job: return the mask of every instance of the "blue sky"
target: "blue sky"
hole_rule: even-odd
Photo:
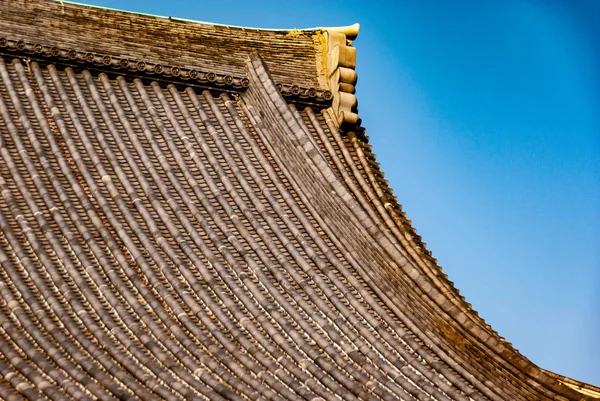
[[[298,28],[362,24],[356,43],[357,58],[359,113],[387,178],[412,222],[447,274],[483,318],[533,362],[544,368],[600,386],[600,40],[600,1],[510,1],[504,2],[396,1],[224,1],[220,2],[83,0],[88,4],[218,23],[267,28]]]

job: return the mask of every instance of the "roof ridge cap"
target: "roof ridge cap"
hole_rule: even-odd
[[[350,40],[354,40],[358,35],[360,27],[360,23],[355,23],[351,25],[344,26],[330,27],[291,28],[270,28],[252,27],[229,24],[204,21],[171,16],[167,16],[115,8],[88,4],[76,1],[66,0],[50,0],[56,3],[92,8],[107,10],[122,13],[132,14],[144,16],[198,24],[205,25],[246,30],[251,30],[273,32],[282,32],[280,33],[292,32],[315,33],[326,31],[337,32],[345,34]]]
[[[351,25],[346,26],[330,27],[312,28],[312,29],[333,32],[337,32],[345,35],[347,40],[355,40],[359,33],[360,29],[360,25],[358,22]]]

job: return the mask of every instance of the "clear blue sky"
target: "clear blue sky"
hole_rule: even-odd
[[[534,363],[553,371],[600,386],[600,1],[560,1],[455,2],[445,1],[212,1],[150,1],[82,0],[87,3],[128,10],[226,24],[271,28],[300,28],[361,23],[361,31],[356,41],[359,112],[383,169],[405,211],[449,277],[484,319]]]

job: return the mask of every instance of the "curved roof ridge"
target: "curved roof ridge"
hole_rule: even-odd
[[[51,56],[94,65],[124,70],[129,69],[145,74],[162,75],[171,80],[187,79],[213,82],[217,85],[243,87],[245,71],[243,60],[252,52],[258,51],[264,59],[281,91],[289,96],[306,99],[303,103],[332,102],[337,125],[347,129],[360,125],[355,87],[358,78],[356,72],[356,49],[351,45],[361,29],[358,22],[348,26],[281,29],[247,27],[207,22],[100,7],[70,1],[52,0],[35,2],[13,0],[10,7],[0,8],[0,32],[4,30],[12,34],[2,39],[5,47],[42,57]],[[213,78],[204,79],[207,74]],[[69,34],[74,30],[78,35]]]
[[[483,336],[482,329],[465,323],[467,311],[457,312],[440,298],[447,295],[435,291],[416,266],[410,266],[386,244],[386,239],[376,233],[359,207],[355,207],[354,198],[347,196],[347,188],[328,166],[322,154],[314,149],[308,134],[292,116],[283,98],[273,90],[273,82],[259,55],[252,54],[251,59],[255,76],[250,80],[255,83],[241,98],[254,93],[257,84],[266,86],[262,89],[271,103],[263,109],[260,104],[247,111],[257,119],[256,126],[270,127],[275,125],[286,134],[280,138],[294,138],[295,144],[282,142],[269,152],[279,158],[277,164],[290,167],[282,169],[287,172],[289,182],[318,205],[316,215],[322,214],[327,203],[334,200],[325,191],[316,189],[327,182],[331,192],[338,195],[338,200],[347,206],[337,208],[348,218],[334,221],[334,217],[330,217],[323,228],[331,230],[327,235],[339,235],[343,242],[353,249],[361,249],[366,252],[367,247],[359,245],[362,237],[352,230],[357,229],[374,236],[373,249],[381,247],[382,254],[358,255],[361,277],[373,287],[382,299],[387,298],[387,307],[402,306],[402,301],[398,294],[403,290],[394,279],[396,274],[407,273],[417,291],[423,290],[422,299],[435,311],[437,306],[447,314],[427,324],[423,321],[411,328],[413,335],[421,330],[421,341],[431,341],[439,347],[437,356],[442,357],[442,352],[449,352],[446,361],[461,361],[482,369],[486,366],[480,359],[484,359],[503,370],[502,375],[516,377],[529,387],[528,391],[542,397],[565,396],[571,399],[576,395],[575,391],[549,375],[505,342],[498,343],[498,334]],[[375,267],[385,259],[389,262],[390,283],[383,279],[384,271]],[[300,169],[291,160],[306,152]],[[456,349],[452,350],[442,347],[447,342],[454,344]],[[482,390],[492,384],[486,382],[478,389]],[[489,395],[499,391],[497,379],[496,386]],[[435,330],[443,332],[443,337],[437,336]],[[471,334],[471,338],[464,337],[465,333]],[[422,305],[412,305],[416,310]],[[410,315],[409,320],[414,319],[416,315]],[[351,223],[355,217],[359,221]],[[368,265],[364,258],[372,262]],[[423,314],[424,319],[431,318]],[[388,257],[395,257],[393,262]],[[268,137],[274,142],[274,137]]]
[[[554,378],[559,382],[586,396],[592,397],[595,399],[600,399],[600,387],[571,378],[542,368],[545,373]]]
[[[411,258],[425,275],[429,276],[420,263],[421,261],[431,268],[433,273],[438,270],[438,277],[442,282],[435,285],[446,298],[450,293],[454,293],[459,304],[454,304],[460,307],[460,313],[465,314],[463,319],[459,315],[453,316],[455,322],[483,347],[487,347],[506,363],[536,381],[545,385],[552,391],[572,397],[576,391],[586,397],[580,400],[592,400],[600,399],[600,389],[586,383],[546,370],[532,362],[499,333],[475,310],[445,273],[432,254],[426,247],[425,243],[403,211],[388,182],[383,177],[383,172],[375,161],[375,154],[370,151],[366,135],[355,135],[352,131],[348,134],[354,137],[366,147],[365,151],[370,156],[373,163],[362,163],[363,168],[376,174],[368,173],[367,176],[375,176],[376,180],[368,180],[375,189],[378,185],[386,194],[378,200],[386,203],[386,209],[393,221],[401,231],[409,235],[408,242],[416,252]],[[442,333],[459,341],[466,341],[455,329],[440,320]],[[480,329],[486,331],[487,337],[481,333]],[[401,238],[396,237],[399,241],[403,242]]]
[[[323,32],[329,32],[320,28],[276,30],[272,29],[236,28],[232,26],[206,23],[91,6],[72,2],[14,0],[0,8],[0,32],[11,35],[3,39],[34,44],[40,50],[26,49],[33,57],[47,53],[54,47],[67,51],[73,50],[83,55],[90,54],[90,61],[102,65],[102,60],[92,60],[94,54],[115,58],[142,61],[147,66],[174,66],[181,70],[196,70],[237,77],[245,76],[245,58],[254,51],[259,51],[268,65],[276,81],[292,92],[293,86],[303,89],[330,90],[320,75],[319,68],[323,65],[324,43],[322,39]],[[357,30],[351,26],[331,29],[351,33]]]
[[[179,17],[161,15],[136,11],[132,11],[118,8],[93,5],[69,0],[50,0],[61,4],[67,4],[98,9],[138,15],[156,18],[169,19],[167,20],[195,23],[205,25],[232,28],[246,30],[252,30],[272,32],[309,32],[330,31],[344,33],[350,40],[354,40],[358,35],[360,27],[360,23],[355,23],[350,25],[329,27],[290,28],[269,28],[244,26],[231,24],[210,22]]]

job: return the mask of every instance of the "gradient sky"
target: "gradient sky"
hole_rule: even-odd
[[[217,23],[266,28],[300,28],[362,24],[356,41],[359,113],[391,187],[418,231],[450,279],[485,320],[533,362],[546,369],[600,386],[600,44],[600,1],[464,1],[261,1],[152,1],[84,0],[87,4]]]

